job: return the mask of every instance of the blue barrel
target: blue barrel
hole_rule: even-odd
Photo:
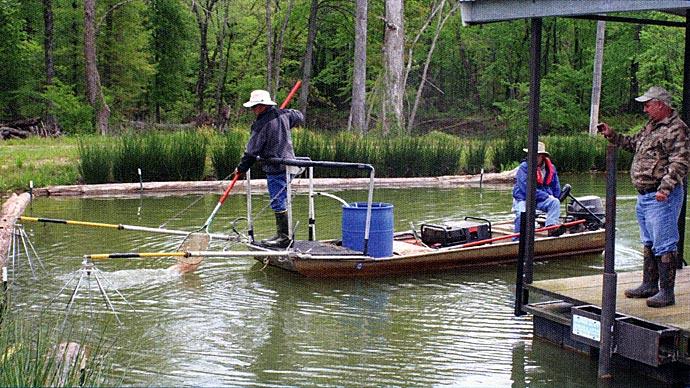
[[[373,257],[387,257],[392,255],[393,251],[393,240],[394,228],[393,205],[388,203],[372,203],[371,221],[369,235],[368,250],[367,254]],[[342,224],[342,245],[353,250],[364,251],[365,223],[366,225],[367,202],[356,202],[351,203],[347,206],[343,205]]]

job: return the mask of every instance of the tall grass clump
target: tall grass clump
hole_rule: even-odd
[[[605,148],[606,141],[602,139],[589,136],[588,134],[577,134],[579,135],[563,136],[556,135],[552,136],[547,136],[542,139],[546,146],[547,150],[550,154],[552,159],[560,172],[566,172],[591,171],[595,166],[595,161]]]
[[[246,142],[248,138],[244,131],[232,130],[224,134],[221,138],[213,147],[211,151],[211,159],[215,176],[219,179],[223,179],[229,176],[234,170],[239,163],[244,151]]]
[[[113,148],[106,144],[85,144],[84,140],[79,140],[79,152],[80,156],[79,171],[84,182],[91,184],[107,183],[111,181],[111,174],[113,159]]]
[[[475,141],[469,143],[467,150],[465,171],[470,174],[479,174],[484,167],[486,158],[487,150],[487,141],[481,141],[477,142]]]
[[[520,137],[509,133],[505,139],[495,140],[494,141],[492,164],[498,171],[505,171],[514,168],[525,156],[524,150],[526,142]]]
[[[109,346],[102,338],[95,343],[89,341],[94,335],[76,333],[58,323],[46,323],[41,320],[27,319],[21,314],[0,321],[0,386],[6,387],[67,386],[95,386],[113,383],[106,377],[111,373],[112,365],[105,362],[107,358]],[[78,343],[81,349],[88,349],[84,352],[76,352],[73,359],[60,357],[59,344]],[[85,362],[85,369],[81,369],[81,362]],[[77,341],[68,339],[77,337]],[[66,359],[70,364],[65,364]]]
[[[293,146],[296,156],[301,157],[308,157],[313,160],[333,160],[333,148],[327,134],[322,134],[312,131],[300,128],[296,128],[292,133]]]
[[[203,134],[196,132],[183,131],[163,138],[164,150],[165,159],[159,173],[160,180],[188,181],[193,180],[201,180],[204,175],[204,170],[207,153],[208,140]]]
[[[162,145],[160,145],[161,151],[156,152],[153,159],[147,159],[147,151],[144,136],[139,135],[126,134],[120,137],[119,142],[115,147],[113,159],[113,177],[116,182],[135,182],[139,180],[138,169],[141,168],[145,180],[151,180],[151,172],[158,168],[161,163]],[[154,136],[150,134],[145,136]]]

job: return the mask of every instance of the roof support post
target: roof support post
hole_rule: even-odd
[[[686,10],[685,31],[685,42],[683,84],[682,99],[681,118],[687,124],[690,117],[690,10]],[[678,253],[678,264],[685,262],[684,257],[684,248],[685,238],[687,203],[688,179],[687,181],[687,175],[683,182],[685,194],[682,204],[678,225],[679,232]]]
[[[617,147],[609,142],[607,146],[606,159],[606,172],[607,176],[606,187],[606,219],[604,263],[604,269],[602,289],[602,305],[600,327],[600,349],[598,363],[598,378],[611,378],[611,360],[615,342],[614,331],[615,323],[617,275],[615,269],[615,233],[616,199]]]
[[[534,252],[536,197],[536,189],[537,149],[539,126],[540,100],[540,87],[541,73],[540,75],[542,22],[542,18],[531,18],[530,76],[529,102],[528,145],[528,155],[527,159],[528,173],[525,220],[525,228],[521,229],[520,242],[525,247],[521,254],[525,256],[519,259],[525,263],[524,273],[522,279],[524,283],[531,284],[533,280],[533,264]],[[528,303],[528,290],[523,290],[523,295],[516,295],[516,307],[520,307],[521,312],[521,303]]]

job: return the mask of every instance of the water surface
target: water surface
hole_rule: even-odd
[[[81,278],[82,255],[93,253],[176,250],[182,238],[172,236],[72,226],[26,224],[26,228],[45,266],[45,274],[33,281],[26,259],[21,254],[15,264],[11,292],[13,305],[33,316],[67,321],[82,336],[74,340],[97,343],[100,339],[112,345],[106,356],[115,366],[109,374],[114,384],[158,386],[440,386],[589,387],[597,384],[597,361],[532,338],[532,318],[513,316],[514,265],[494,265],[460,271],[369,279],[315,280],[265,267],[249,258],[208,258],[196,272],[182,276],[166,268],[175,263],[173,259],[113,259],[95,263],[96,269]],[[37,216],[193,230],[201,226],[218,199],[218,195],[155,198],[113,199],[36,199],[24,214]],[[467,215],[499,220],[510,218],[511,188],[482,188],[377,190],[375,200],[394,204],[396,229],[410,228],[408,224],[459,219]],[[622,272],[641,268],[637,224],[634,218],[635,195],[626,176],[619,177],[616,247],[616,268]],[[602,256],[592,255],[571,260],[536,263],[535,279],[597,274],[603,270]],[[317,238],[340,237],[340,203],[322,196],[317,201]],[[229,231],[231,222],[246,215],[244,195],[231,195],[212,225],[212,231]],[[573,195],[605,195],[604,178],[600,175],[565,176],[562,180],[573,185]],[[273,233],[273,220],[265,195],[253,196],[258,239]],[[296,231],[303,239],[306,235],[306,195],[295,198],[295,218],[301,220]],[[620,372],[611,386],[652,386],[656,383]],[[96,283],[96,274],[123,325],[116,325]],[[348,201],[366,201],[366,191],[335,192]],[[234,249],[231,245],[214,242],[213,249]],[[72,292],[76,298],[67,309]],[[80,289],[73,293],[81,276]]]

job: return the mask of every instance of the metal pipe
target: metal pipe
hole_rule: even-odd
[[[523,310],[523,303],[528,298],[528,294],[525,294],[524,285],[524,275],[525,253],[525,238],[519,238],[518,249],[518,261],[516,269],[516,285],[514,309],[514,316],[522,316],[526,314]],[[521,212],[520,225],[520,231],[524,230],[526,226],[526,219],[525,212]]]
[[[308,166],[309,192],[309,202],[308,204],[309,208],[308,233],[308,237],[310,241],[316,241],[315,218],[314,194],[313,179],[313,175],[314,169],[311,165],[309,168]]]
[[[375,173],[373,167],[371,167],[370,174],[369,190],[368,192],[367,209],[365,223],[364,243],[363,248],[363,252],[366,256],[368,253],[368,245],[369,239],[370,229],[372,210],[373,199],[374,181],[374,177]]]
[[[542,18],[531,18],[530,78],[529,122],[528,145],[528,174],[526,208],[526,226],[521,235],[521,239],[525,239],[525,282],[528,284],[532,283],[533,277],[533,265],[535,229],[536,195],[537,148],[538,142],[540,104],[540,73],[542,22]]]
[[[602,290],[602,309],[600,326],[601,338],[598,365],[598,378],[611,378],[611,360],[615,343],[613,335],[615,324],[617,275],[615,271],[615,234],[616,224],[615,220],[616,212],[616,171],[617,147],[613,144],[609,143],[607,147],[606,159],[607,163],[606,216],[607,226],[605,232],[604,272]]]
[[[293,228],[292,209],[291,186],[291,179],[292,177],[289,171],[290,169],[286,168],[285,170],[286,188],[285,186],[286,194],[286,205],[287,209],[288,229],[288,237],[291,242],[294,238],[293,233]]]
[[[685,27],[685,43],[684,62],[682,102],[681,117],[686,124],[690,118],[690,31],[690,10],[686,10]],[[679,235],[679,241],[677,245],[678,259],[678,265],[682,267],[682,263],[684,263],[684,250],[686,223],[688,181],[687,176],[683,179],[684,194],[678,223]]]
[[[252,213],[252,203],[251,180],[251,169],[245,173],[246,185],[247,207],[247,211],[248,233],[249,239],[252,244],[255,240],[254,235],[254,229]]]
[[[186,236],[191,233],[188,231],[176,230],[161,228],[148,227],[122,224],[111,224],[94,222],[59,219],[35,217],[21,216],[18,218],[22,221],[32,222],[51,223],[93,227],[107,228],[119,230],[136,231],[148,232],[166,234]],[[231,235],[216,233],[210,233],[209,235],[213,238],[224,240],[233,240],[237,238]]]

